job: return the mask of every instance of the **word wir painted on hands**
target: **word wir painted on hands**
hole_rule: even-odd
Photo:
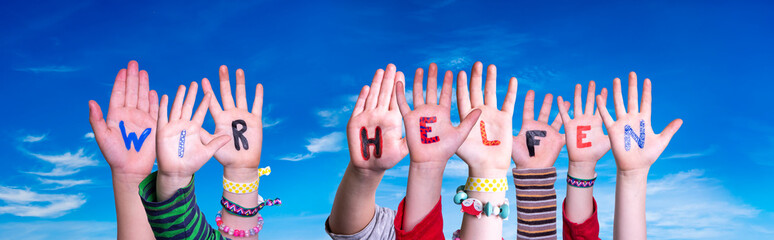
[[[125,145],[126,149],[130,151],[132,143],[133,141],[135,149],[138,153],[139,152],[144,142],[151,132],[151,128],[146,128],[141,134],[139,138],[137,136],[135,132],[130,132],[127,136],[126,129],[124,123],[124,121],[120,121],[119,124],[119,128],[120,128]]]
[[[530,158],[531,157],[535,156],[535,152],[534,147],[540,144],[540,140],[535,138],[536,137],[545,137],[546,135],[546,131],[542,130],[530,130],[526,132],[526,142],[529,154]]]
[[[423,144],[429,144],[434,143],[439,141],[439,137],[435,136],[430,138],[427,137],[427,133],[431,132],[432,128],[427,126],[426,124],[429,123],[435,123],[437,119],[434,115],[433,117],[420,117],[419,122],[420,122],[420,126],[421,140]]]
[[[184,156],[185,140],[186,134],[186,130],[182,130],[180,136],[179,140],[178,153],[179,158],[181,158]]]
[[[234,143],[236,150],[241,150],[240,148],[240,144],[238,143],[242,142],[242,147],[246,150],[250,149],[249,148],[248,142],[245,136],[244,137],[244,132],[246,132],[247,128],[246,122],[244,120],[240,119],[232,121],[232,130],[234,139]],[[238,127],[238,124],[242,126],[240,130]]]
[[[360,131],[361,149],[361,154],[364,160],[369,160],[370,156],[370,151],[369,146],[374,144],[374,155],[376,158],[380,158],[382,153],[382,138],[381,129],[378,125],[375,130],[375,134],[374,138],[368,138],[368,133],[366,127],[361,127]]]
[[[481,121],[480,124],[480,130],[483,144],[487,146],[496,146],[500,144],[501,142],[498,140],[493,140],[491,141],[487,139],[487,135],[485,129],[485,125],[484,121]]]
[[[584,148],[591,147],[593,143],[589,142],[583,142],[583,140],[587,135],[582,131],[588,131],[591,129],[590,125],[586,125],[584,126],[577,126],[576,136],[577,140],[576,142],[577,148]]]
[[[639,136],[637,135],[636,134],[630,125],[625,125],[625,131],[624,135],[625,149],[627,151],[629,151],[631,147],[630,138],[633,138],[636,142],[640,149],[644,148],[645,140],[645,124],[644,120],[640,120],[640,132]]]

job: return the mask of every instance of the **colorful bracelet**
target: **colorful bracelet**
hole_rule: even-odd
[[[237,183],[229,180],[224,177],[223,178],[223,188],[227,191],[236,194],[245,194],[254,192],[258,189],[259,183],[259,178],[252,182],[248,183]]]
[[[258,168],[258,176],[260,177],[266,175],[270,175],[271,171],[271,170],[270,166],[269,166],[262,168]]]
[[[574,187],[581,188],[586,188],[593,187],[596,179],[597,177],[596,172],[594,176],[592,179],[582,179],[571,177],[568,173],[567,178],[567,184]]]
[[[282,203],[279,197],[274,199],[270,199],[266,201],[259,201],[259,205],[256,208],[259,212],[263,207],[268,206],[281,206]]]
[[[231,214],[234,215],[244,217],[251,217],[257,215],[257,214],[260,209],[259,207],[251,208],[245,208],[229,200],[224,197],[222,197],[221,202],[221,204],[226,211]]]
[[[503,192],[508,190],[508,184],[506,178],[493,179],[481,178],[477,178],[469,177],[466,183],[464,190],[468,191],[485,192]]]
[[[261,231],[264,222],[263,218],[259,215],[257,226],[254,227],[248,230],[240,230],[229,227],[223,224],[221,211],[217,212],[216,219],[216,223],[219,230],[224,232],[229,235],[236,237],[247,237],[256,235]]]
[[[493,215],[498,216],[504,220],[508,220],[509,210],[509,203],[507,197],[504,202],[504,203],[499,206],[496,206],[490,202],[484,204],[479,200],[475,198],[469,198],[465,191],[465,187],[466,186],[462,185],[457,188],[457,192],[454,197],[453,200],[455,204],[461,204],[461,212],[469,214],[480,218],[483,212],[487,217]]]

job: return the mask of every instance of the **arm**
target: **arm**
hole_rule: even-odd
[[[620,79],[616,78],[614,84],[615,111],[617,119],[613,120],[606,107],[606,99],[601,95],[597,96],[598,107],[608,133],[613,153],[617,166],[615,219],[614,217],[614,239],[647,239],[645,210],[647,177],[649,169],[666,147],[673,136],[682,124],[682,119],[673,120],[659,135],[653,132],[651,124],[651,81],[646,78],[643,86],[642,109],[638,109],[637,98],[638,94],[636,74],[632,71],[629,76],[628,113],[624,107]]]
[[[463,70],[458,75],[457,99],[459,113],[461,118],[465,117],[474,109],[480,109],[482,113],[475,130],[470,132],[464,142],[457,151],[457,155],[469,165],[469,178],[504,179],[510,166],[510,159],[512,144],[512,130],[513,107],[515,103],[518,82],[515,77],[510,79],[508,91],[501,111],[497,108],[496,83],[496,69],[495,65],[488,65],[484,95],[481,90],[483,66],[482,62],[476,62],[472,68],[470,84],[472,89],[467,88],[467,76]],[[483,216],[479,218],[469,214],[464,214],[460,234],[461,239],[502,239],[503,218],[496,216]],[[499,206],[505,202],[506,187],[503,191],[493,192],[467,191],[468,197],[480,200],[483,204],[490,203]]]
[[[597,161],[603,157],[610,149],[609,138],[603,132],[603,122],[598,110],[594,114],[595,83],[591,80],[588,87],[587,99],[584,112],[582,108],[581,92],[582,88],[580,84],[575,86],[574,107],[574,119],[569,116],[567,108],[559,104],[559,111],[564,123],[567,147],[569,156],[568,179],[580,179],[587,180],[596,178],[595,168]],[[564,225],[563,234],[566,239],[581,238],[588,239],[592,238],[597,239],[599,234],[598,221],[595,214],[595,205],[593,195],[593,185],[584,188],[589,181],[585,181],[577,186],[567,183],[567,195],[563,206]],[[607,90],[603,88],[600,95],[606,98]],[[558,100],[563,101],[561,95]]]
[[[522,126],[520,132],[514,139],[512,157],[516,167],[513,171],[517,197],[518,235],[518,239],[556,239],[556,193],[553,185],[556,178],[555,168],[553,166],[561,150],[565,144],[565,135],[558,133],[562,125],[562,119],[557,115],[552,124],[548,125],[553,98],[551,94],[546,94],[537,121],[534,118],[534,105],[535,93],[531,89],[526,95],[525,99]],[[569,107],[569,102],[561,102],[557,104]]]
[[[394,91],[396,68],[391,63],[385,70],[377,70],[370,87],[364,86],[360,93],[347,126],[347,136],[350,153],[350,162],[339,185],[328,221],[328,225],[330,233],[351,235],[361,231],[370,223],[375,216],[375,196],[376,190],[386,170],[393,167],[408,154],[405,138],[402,138],[402,121]]]
[[[103,120],[103,114],[99,105],[93,100],[89,102],[90,115],[89,119],[98,145],[104,157],[111,168],[117,220],[117,239],[153,239],[152,231],[143,210],[143,206],[138,195],[138,186],[144,177],[150,174],[155,158],[155,130],[158,113],[158,94],[153,90],[149,90],[149,79],[146,71],[139,71],[137,61],[130,61],[127,68],[120,70],[116,77],[110,101],[107,120]],[[141,137],[132,140],[126,135],[132,133]],[[129,141],[133,142],[128,149],[125,144]]]
[[[409,232],[416,226],[438,205],[440,198],[442,176],[446,163],[459,147],[465,139],[481,114],[481,110],[474,110],[463,119],[458,127],[453,127],[450,120],[451,93],[453,77],[451,71],[446,71],[439,103],[437,97],[437,67],[434,63],[429,67],[427,98],[423,99],[422,92],[423,70],[418,68],[415,75],[413,92],[414,110],[412,111],[405,99],[404,75],[398,71],[397,95],[399,109],[403,117],[407,142],[410,154],[410,165],[405,202],[405,213],[402,220],[402,226],[395,226]]]

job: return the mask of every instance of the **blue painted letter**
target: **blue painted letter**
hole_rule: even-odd
[[[644,120],[640,120],[640,133],[638,137],[629,124],[625,125],[625,151],[629,151],[631,147],[630,138],[632,138],[636,141],[639,148],[643,148],[645,143],[645,125]]]
[[[127,135],[125,127],[123,121],[120,121],[119,125],[125,145],[126,149],[130,151],[132,142],[134,142],[135,149],[138,153],[139,152],[145,140],[149,135],[151,132],[151,128],[148,128],[143,131],[139,138],[137,137],[136,133],[132,132],[131,132]]]

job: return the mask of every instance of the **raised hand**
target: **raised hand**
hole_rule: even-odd
[[[405,140],[402,136],[402,120],[394,90],[396,71],[395,65],[389,64],[385,71],[381,69],[377,70],[370,87],[364,86],[361,91],[350,119],[347,126],[347,135],[350,154],[350,160],[353,166],[361,170],[368,170],[378,172],[382,172],[393,167],[409,153]]]
[[[157,144],[159,176],[157,182],[157,193],[161,201],[169,198],[177,189],[185,186],[190,182],[193,174],[197,171],[213,156],[216,151],[227,143],[230,138],[226,134],[207,140],[202,134],[203,130],[201,127],[213,94],[206,94],[202,100],[192,118],[192,112],[197,93],[198,84],[192,81],[187,97],[185,97],[186,87],[181,85],[178,90],[169,115],[167,113],[168,98],[165,94],[161,100],[159,115],[157,138]]]
[[[262,145],[262,121],[263,87],[260,83],[256,85],[255,99],[252,106],[252,112],[248,110],[248,106],[246,98],[245,81],[244,71],[241,69],[237,69],[236,74],[236,105],[232,96],[228,70],[224,64],[219,70],[221,100],[223,104],[222,110],[217,98],[213,97],[210,101],[210,112],[213,117],[216,128],[215,127],[214,135],[228,135],[232,137],[226,147],[222,148],[215,153],[215,158],[226,168],[255,168],[259,167]],[[204,92],[214,94],[210,83],[207,78],[202,79]],[[210,134],[205,134],[206,138],[211,138]]]
[[[458,156],[468,164],[471,172],[471,177],[482,177],[501,178],[510,166],[509,156],[511,155],[512,140],[512,120],[518,82],[513,76],[510,80],[509,86],[501,112],[497,107],[496,82],[497,73],[495,65],[488,65],[484,95],[481,91],[483,64],[477,61],[472,68],[471,77],[471,91],[468,90],[466,73],[462,71],[458,74],[457,101],[460,118],[465,118],[473,109],[478,109],[482,112],[477,125],[470,132],[463,143],[456,152]]]
[[[610,142],[607,135],[605,135],[603,129],[604,125],[600,114],[598,110],[594,114],[595,108],[594,104],[595,94],[595,81],[590,81],[588,86],[587,99],[584,113],[581,95],[582,88],[581,84],[577,84],[575,88],[573,119],[568,113],[568,108],[559,104],[559,111],[565,128],[566,142],[569,156],[570,164],[576,164],[585,165],[593,171],[596,162],[600,159],[610,150]],[[604,87],[600,93],[604,100],[607,96],[607,91]],[[563,98],[559,96],[558,101],[563,103]]]
[[[561,149],[565,144],[565,139],[564,134],[559,133],[562,123],[561,117],[557,115],[551,125],[548,124],[549,117],[552,106],[553,96],[550,94],[546,94],[537,121],[534,120],[534,103],[535,95],[533,90],[529,90],[526,94],[523,115],[522,127],[518,135],[514,137],[512,153],[512,157],[517,169],[538,168],[545,168],[553,166]],[[565,106],[569,108],[570,102],[564,102]]]
[[[619,171],[639,170],[648,169],[656,160],[667,146],[672,137],[682,125],[682,119],[675,119],[659,134],[654,134],[651,123],[651,81],[646,78],[643,85],[642,110],[638,109],[638,99],[637,77],[632,71],[629,75],[628,98],[628,112],[626,111],[621,91],[621,83],[619,78],[615,78],[613,87],[615,106],[616,120],[613,120],[606,107],[606,98],[601,95],[597,96],[598,107],[607,130]]]

